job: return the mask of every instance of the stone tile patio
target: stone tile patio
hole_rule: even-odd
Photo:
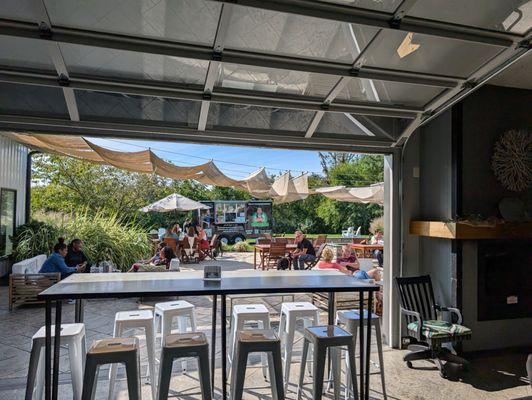
[[[512,353],[473,359],[470,372],[460,381],[443,380],[430,362],[418,362],[415,370],[407,369],[402,360],[404,351],[385,348],[386,387],[388,398],[392,400],[451,399],[519,399],[532,398],[532,390],[525,380],[525,355]],[[0,290],[0,400],[23,399],[31,344],[31,336],[44,322],[44,311],[42,307],[21,308],[9,313],[7,302],[8,290],[4,285]],[[91,300],[86,303],[85,316],[87,342],[113,335],[114,314],[118,311],[149,307],[161,299],[140,302],[136,299],[117,299],[113,300]],[[171,385],[171,398],[200,399],[195,361],[188,362],[187,374],[183,375],[176,364]],[[263,379],[259,362],[261,357],[252,357],[249,364],[244,399],[270,399],[271,395],[268,382]],[[191,297],[186,299],[196,306],[198,329],[207,333],[210,339],[211,301],[209,297]],[[217,262],[226,270],[252,268],[252,254],[230,253]],[[64,349],[60,359],[60,399],[72,399],[67,349]],[[297,333],[288,399],[295,399],[295,384],[299,373],[298,362],[302,344],[301,335]],[[270,308],[273,328],[277,328],[281,299],[277,298],[254,299],[240,299],[236,302],[255,302],[262,301]],[[96,399],[107,399],[107,368],[101,368]],[[371,399],[383,399],[379,375],[375,373],[371,379]],[[147,373],[147,361],[142,332],[132,330],[127,333],[139,336],[142,345],[141,354],[142,374]],[[220,398],[221,359],[219,350],[216,362],[216,398]],[[75,306],[64,303],[63,322],[73,321]],[[128,399],[125,381],[120,381],[117,386],[116,399]],[[143,385],[143,399],[149,399],[152,394],[148,385]],[[307,295],[298,295],[295,300],[310,300]],[[304,397],[308,399],[312,398],[310,390],[305,390]],[[185,266],[195,269],[202,266],[192,264]],[[326,322],[326,313],[321,313],[322,322]],[[119,378],[124,376],[123,370],[119,369]],[[306,382],[310,383],[312,378],[307,375]]]

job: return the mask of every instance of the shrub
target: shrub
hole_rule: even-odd
[[[87,211],[85,211],[72,217],[65,225],[65,230],[69,239],[79,238],[83,240],[84,244],[84,251],[91,262],[112,261],[114,265],[123,270],[125,270],[136,261],[140,259],[144,259],[149,256],[152,249],[148,237],[146,230],[134,221],[125,223],[120,220],[117,215],[106,215],[99,212],[94,215],[90,215]]]
[[[61,234],[59,227],[51,223],[43,222],[34,220],[26,224],[22,225],[17,228],[13,237],[13,251],[15,262],[34,257],[40,254],[50,254],[54,245]]]
[[[35,221],[19,227],[14,236],[14,252],[16,260],[30,258],[39,254],[49,254],[59,236],[64,236],[67,242],[75,238],[80,238],[84,243],[84,252],[92,264],[102,261],[112,261],[116,267],[125,270],[137,260],[147,258],[152,250],[146,230],[134,221],[125,223],[120,220],[117,215],[108,215],[101,213],[91,215],[86,211],[64,217],[43,218],[48,222]]]
[[[236,243],[233,246],[233,251],[238,252],[245,252],[249,251],[249,247],[250,247],[248,243],[244,241]]]

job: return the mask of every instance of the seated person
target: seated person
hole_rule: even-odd
[[[170,229],[168,228],[167,227],[166,231],[162,237],[160,237],[160,240],[162,240],[166,238],[179,239],[179,236]]]
[[[353,249],[348,245],[342,246],[342,253],[341,257],[337,257],[337,263],[351,270],[352,271],[356,271],[360,269],[360,264]]]
[[[383,235],[382,231],[378,230],[375,233],[375,235],[371,237],[370,244],[373,245],[384,245]],[[373,253],[378,262],[380,268],[384,267],[383,266],[383,252],[377,249],[372,252]]]
[[[70,267],[66,265],[65,260],[68,250],[67,246],[64,242],[64,238],[59,238],[53,249],[53,252],[43,264],[38,273],[54,273],[58,272],[61,273],[61,279],[63,279],[75,272],[83,272],[86,264],[81,264],[74,267]]]
[[[375,281],[379,281],[382,279],[380,269],[378,268],[373,268],[368,271],[366,271],[360,270],[355,272],[353,276],[357,279],[372,279]]]
[[[347,267],[333,261],[334,255],[333,251],[328,247],[323,250],[322,255],[322,260],[318,262],[316,266],[312,268],[315,270],[336,269],[343,273],[350,275],[354,273],[347,268]]]
[[[83,242],[77,238],[72,240],[68,246],[67,254],[65,257],[65,262],[67,266],[71,267],[75,267],[79,265],[87,265],[88,260],[83,251]]]
[[[297,249],[290,254],[293,260],[293,266],[294,270],[305,270],[305,261],[313,261],[316,259],[316,255],[315,250],[312,244],[301,231],[295,231],[295,242],[297,245]]]
[[[172,234],[176,236],[178,238],[180,238],[181,234],[181,228],[179,224],[177,223],[172,227],[171,234]]]
[[[159,251],[159,257],[157,258],[153,257],[148,263],[142,262],[136,263],[132,266],[128,272],[156,272],[165,271],[169,268],[171,260],[176,257],[174,252],[171,247],[167,246],[163,246]]]

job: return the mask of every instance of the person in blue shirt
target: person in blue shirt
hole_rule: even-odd
[[[66,265],[65,261],[65,257],[68,252],[68,247],[64,242],[64,238],[59,238],[57,244],[53,247],[53,252],[47,260],[43,264],[39,272],[42,273],[50,273],[61,272],[61,279],[65,278],[71,274],[77,272],[82,272],[85,268],[85,264],[81,264],[74,267],[70,267]]]

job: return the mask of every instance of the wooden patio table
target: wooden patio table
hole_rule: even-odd
[[[350,244],[351,248],[353,248],[357,253],[357,257],[360,253],[361,254],[360,258],[373,258],[373,253],[375,250],[379,250],[383,251],[384,246],[379,244]]]
[[[39,299],[45,301],[45,400],[58,400],[60,333],[62,314],[62,300],[67,299],[77,299],[76,322],[82,322],[83,299],[104,298],[120,298],[212,295],[211,368],[211,379],[214,387],[217,297],[221,295],[222,399],[227,400],[227,330],[226,295],[237,294],[272,293],[298,293],[329,292],[328,324],[332,325],[334,321],[334,293],[339,292],[359,292],[360,310],[364,308],[364,295],[367,294],[367,315],[371,315],[373,293],[379,289],[377,285],[353,278],[336,271],[265,271],[242,270],[222,272],[222,281],[204,281],[202,272],[111,273],[89,274],[74,274],[39,294]],[[371,324],[367,324],[367,336],[368,340],[364,341],[363,319],[364,313],[360,315],[360,399],[369,399],[369,357],[365,357],[364,367],[364,353],[370,354]],[[55,302],[55,325],[52,375],[52,308]]]
[[[264,263],[266,255],[269,251],[270,247],[270,244],[255,244],[254,247],[254,269],[260,268],[264,269]],[[287,243],[286,246],[287,251],[292,251],[296,249],[297,249],[297,244],[291,243]],[[257,266],[257,253],[259,253],[259,260],[260,262]]]

